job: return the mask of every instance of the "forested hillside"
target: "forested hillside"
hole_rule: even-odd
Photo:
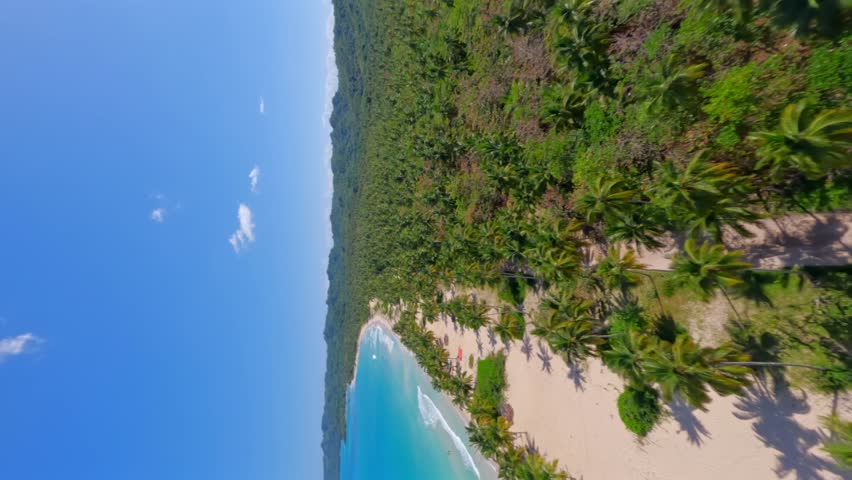
[[[346,387],[352,376],[358,330],[368,316],[368,298],[421,312],[426,322],[443,313],[474,329],[488,323],[484,304],[443,302],[442,291],[449,285],[494,289],[505,304],[494,327],[507,339],[527,332],[526,321],[536,321],[536,330],[567,362],[598,354],[631,382],[633,395],[648,411],[659,412],[659,402],[680,394],[704,409],[707,389],[732,395],[749,382],[750,367],[731,364],[755,359],[794,360],[813,366],[798,381],[831,392],[852,386],[852,329],[848,327],[849,290],[848,269],[760,273],[724,244],[726,231],[749,235],[747,227],[761,219],[800,213],[848,211],[852,206],[852,109],[852,43],[849,8],[840,1],[662,0],[335,0],[335,44],[340,80],[332,117],[334,188],[332,219],[335,243],[329,263],[328,364],[323,425],[326,479],[339,476],[339,445],[344,436]],[[658,276],[663,292],[654,285],[655,302],[684,289],[706,299],[716,294],[761,302],[767,288],[783,289],[794,278],[819,300],[817,310],[796,313],[795,321],[731,318],[735,342],[701,351],[675,317],[663,323],[650,318],[630,292],[648,275],[633,254],[658,248],[671,234],[685,240],[684,253],[673,260],[672,273]],[[538,317],[517,310],[529,288],[548,293],[550,300]],[[674,363],[684,351],[704,369],[699,377],[681,378]],[[588,258],[589,247],[595,247],[607,257],[595,263]],[[646,419],[635,431],[653,428]],[[514,450],[495,446],[494,455]],[[762,345],[770,335],[775,346]]]

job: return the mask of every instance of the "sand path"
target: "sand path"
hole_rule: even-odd
[[[839,212],[826,214],[800,214],[764,219],[745,228],[754,236],[747,237],[732,231],[726,231],[723,238],[725,245],[731,250],[744,250],[745,260],[753,264],[756,268],[773,269],[796,266],[830,266],[847,265],[852,263],[852,213]],[[671,257],[680,250],[684,240],[669,236],[663,239],[665,245],[661,249],[653,250],[641,249],[638,253],[638,260],[652,270],[669,270]],[[597,257],[601,252],[589,254],[592,258]]]
[[[679,404],[669,406],[669,416],[641,443],[624,428],[617,414],[616,399],[624,387],[623,382],[596,359],[591,359],[581,368],[570,367],[534,337],[505,346],[484,329],[479,332],[459,329],[449,320],[439,320],[428,327],[440,338],[449,339],[448,350],[453,358],[460,346],[463,350],[463,369],[474,375],[468,367],[468,355],[478,359],[496,350],[507,349],[508,401],[514,409],[514,432],[528,432],[530,441],[550,458],[556,458],[576,479],[595,480],[657,479],[731,480],[794,479],[852,479],[852,472],[841,472],[819,450],[826,432],[820,425],[819,416],[831,413],[833,398],[784,389],[776,393],[768,384],[757,383],[741,397],[715,397],[708,411],[704,412]],[[846,419],[852,417],[852,397],[837,398],[837,412]]]

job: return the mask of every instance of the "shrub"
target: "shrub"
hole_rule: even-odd
[[[661,411],[658,395],[656,391],[648,387],[640,387],[628,386],[624,392],[617,399],[619,415],[625,426],[632,432],[641,437],[647,435],[655,426],[659,418]]]
[[[486,415],[493,417],[498,416],[498,410],[504,399],[504,391],[506,387],[505,374],[505,355],[501,352],[489,356],[479,361],[477,365],[477,381],[473,396],[471,407],[471,414],[475,417]]]
[[[849,37],[838,45],[828,44],[815,49],[810,58],[806,73],[808,84],[808,90],[818,96],[825,97],[839,91],[841,99],[849,94],[852,84],[852,37]]]

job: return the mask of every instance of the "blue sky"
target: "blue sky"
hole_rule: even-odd
[[[324,324],[329,201],[327,108],[330,5],[320,0],[3,0],[0,11],[0,179],[0,217],[5,224],[0,251],[0,479],[256,479],[321,477],[320,425],[325,354],[322,330]]]

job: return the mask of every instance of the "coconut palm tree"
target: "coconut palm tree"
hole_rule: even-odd
[[[852,166],[849,151],[852,146],[852,108],[841,108],[828,110],[818,113],[809,122],[803,115],[808,106],[807,100],[786,106],[781,115],[778,129],[771,131],[762,131],[751,134],[747,138],[756,143],[759,161],[756,165],[756,169],[768,168],[771,176],[778,181],[789,170],[798,170],[810,179],[821,178],[834,168],[847,168]]]
[[[658,239],[665,233],[659,209],[651,205],[641,205],[617,217],[608,219],[605,229],[605,235],[610,242],[623,242],[632,244],[634,248],[639,249],[640,245],[650,249],[660,248],[664,244]]]
[[[751,268],[752,264],[741,261],[743,251],[727,252],[722,245],[714,245],[706,241],[700,246],[691,238],[686,241],[683,251],[674,256],[672,260],[672,274],[665,280],[670,288],[686,288],[694,292],[704,301],[709,301],[717,288],[721,291],[738,317],[740,317],[727,292],[726,287],[738,287],[744,284],[739,275],[745,270]]]
[[[517,475],[518,480],[567,480],[569,476],[558,468],[558,463],[556,460],[548,461],[542,456],[535,452],[528,452],[524,457],[524,461]]]
[[[741,175],[734,166],[727,162],[711,163],[707,150],[700,150],[693,155],[685,168],[681,169],[671,160],[660,164],[657,173],[659,179],[652,192],[656,200],[654,203],[661,205],[668,210],[670,215],[685,211],[694,212],[704,210],[706,206],[734,193],[746,193],[745,185]]]
[[[601,220],[621,217],[634,208],[632,201],[636,195],[635,191],[627,188],[622,180],[612,180],[599,177],[577,201],[576,208],[585,218],[588,223],[595,223]]]
[[[523,314],[515,310],[511,310],[501,312],[499,321],[494,326],[494,331],[501,339],[505,344],[514,339],[518,340],[522,338],[524,333],[526,324]]]
[[[473,421],[466,427],[469,437],[470,442],[478,447],[481,453],[486,456],[492,457],[503,451],[511,445],[513,441],[513,434],[509,431],[510,427],[509,422],[504,418],[499,416],[494,418],[484,415]]]
[[[650,109],[673,108],[684,104],[693,97],[697,86],[697,81],[704,76],[704,71],[708,64],[701,64],[683,65],[675,55],[670,55],[663,60],[653,65],[648,79],[639,86],[638,96],[647,101]]]
[[[573,364],[590,356],[595,356],[597,347],[603,343],[605,337],[596,333],[595,329],[595,325],[591,320],[585,319],[577,319],[579,320],[566,321],[559,323],[554,334],[547,339],[550,346],[553,351],[560,354],[567,364]]]
[[[664,400],[670,402],[678,395],[694,407],[704,410],[709,400],[708,387],[722,396],[738,393],[749,383],[747,376],[750,370],[746,367],[732,364],[727,365],[723,362],[748,361],[748,355],[740,353],[726,346],[715,348],[700,347],[686,334],[680,334],[673,343],[661,340],[653,341],[645,352],[642,363],[645,380],[658,386]]]
[[[610,348],[602,352],[602,357],[607,366],[616,373],[623,377],[629,383],[638,385],[644,383],[644,373],[642,365],[644,352],[649,349],[651,337],[639,333],[631,330],[627,335],[620,336],[610,343]]]
[[[541,118],[544,124],[548,125],[557,130],[563,130],[578,127],[582,122],[584,113],[589,97],[589,92],[582,90],[574,80],[569,83],[551,86],[544,89],[541,96]]]
[[[626,287],[637,284],[640,276],[635,271],[646,267],[638,261],[633,250],[627,249],[622,253],[621,247],[615,246],[610,246],[607,255],[600,261],[595,270],[595,272],[605,287],[610,290],[616,290],[623,291]]]

